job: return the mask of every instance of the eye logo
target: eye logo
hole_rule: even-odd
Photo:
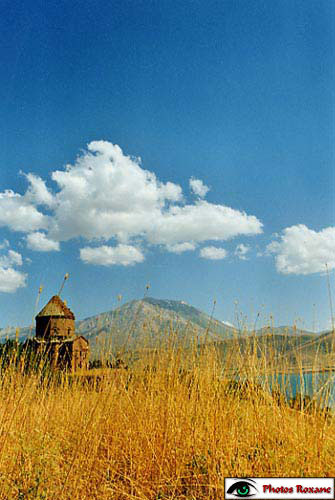
[[[239,498],[246,498],[254,496],[257,491],[256,487],[252,484],[251,485],[250,481],[255,482],[252,480],[241,480],[236,482],[227,490],[227,494],[231,494]],[[255,492],[252,491],[255,490]]]

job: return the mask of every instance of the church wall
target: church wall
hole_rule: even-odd
[[[41,338],[49,338],[50,334],[50,318],[48,317],[37,317],[36,320],[36,337]]]
[[[73,357],[72,368],[75,372],[78,369],[88,369],[89,354],[89,350],[88,343],[83,337],[78,337],[74,340],[72,350],[73,348]]]
[[[60,317],[61,318],[45,317],[41,317],[36,319],[36,336],[41,338],[60,337],[72,337],[75,333],[75,324],[74,320]]]
[[[89,354],[89,350],[88,341],[82,336],[77,337],[75,331],[75,323],[74,316],[71,310],[67,308],[58,296],[54,296],[36,317],[36,349],[50,360],[52,368],[57,369],[74,371],[88,368]]]

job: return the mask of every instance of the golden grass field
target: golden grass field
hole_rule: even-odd
[[[224,476],[317,476],[324,477],[335,476],[335,420],[316,410],[306,412],[292,409],[285,403],[276,401],[270,394],[251,385],[245,392],[234,391],[222,377],[223,364],[228,363],[252,381],[259,368],[267,369],[267,359],[247,362],[235,352],[223,362],[214,348],[184,350],[172,341],[159,351],[148,351],[128,368],[92,372],[101,378],[98,387],[85,383],[85,375],[54,381],[42,381],[38,374],[25,375],[13,365],[1,374],[0,404],[0,500],[47,500],[175,499],[223,499]]]

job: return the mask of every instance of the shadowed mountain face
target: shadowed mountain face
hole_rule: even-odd
[[[335,332],[329,331],[331,332],[325,332],[315,337],[311,338],[297,349],[296,350],[288,351],[286,355],[289,363],[294,364],[299,360],[303,365],[316,368],[325,367],[331,367],[335,366]]]
[[[300,358],[298,353],[302,350],[305,345],[311,343],[312,339],[315,339],[315,335],[307,334],[294,335],[276,333],[253,336],[246,336],[223,340],[215,343],[217,349],[221,354],[221,358],[229,357],[235,363],[239,360],[243,360],[244,365],[248,363],[250,357],[254,356],[263,359],[264,355],[269,362],[280,359],[287,360],[286,364],[295,365]]]
[[[319,338],[315,334],[292,327],[265,327],[254,332],[245,329],[239,330],[229,324],[216,319],[182,301],[168,300],[162,300],[151,298],[131,301],[111,311],[105,312],[76,322],[76,334],[85,336],[90,342],[91,350],[95,352],[102,350],[109,352],[114,352],[122,348],[134,347],[139,345],[152,347],[173,336],[178,340],[186,344],[194,342],[201,344],[205,341],[209,341],[219,343],[224,341],[223,350],[229,340],[239,337],[242,344],[244,339],[254,334],[263,339],[269,337],[276,336],[280,345],[280,351],[289,350],[292,344],[287,337],[299,337],[299,344]],[[35,334],[34,327],[20,329],[19,336],[20,342]],[[0,330],[0,341],[5,341],[7,337],[11,339],[15,338],[15,328]],[[317,341],[316,339],[311,350],[317,349]]]

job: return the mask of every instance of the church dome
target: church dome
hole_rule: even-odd
[[[50,317],[58,317],[75,320],[75,317],[72,312],[60,298],[58,295],[54,295],[38,314],[35,318]]]

